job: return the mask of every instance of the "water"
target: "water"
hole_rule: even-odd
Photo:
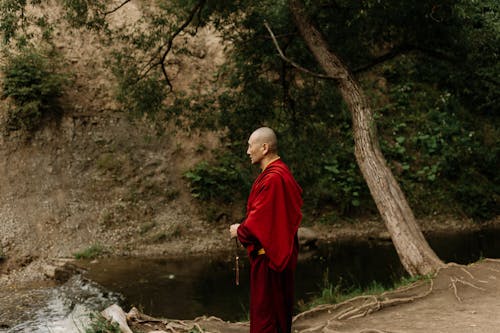
[[[125,309],[135,306],[153,316],[169,318],[188,319],[207,314],[233,321],[246,319],[249,299],[248,263],[246,255],[243,251],[240,255],[240,286],[235,286],[234,257],[230,256],[219,258],[187,258],[176,260],[168,260],[159,258],[143,259],[104,259],[92,264],[85,265],[89,270],[86,276],[111,290],[121,293],[127,300],[122,304]],[[306,302],[320,293],[325,283],[339,285],[344,289],[367,287],[375,281],[387,288],[406,275],[391,241],[370,241],[356,242],[350,241],[322,245],[314,251],[302,251],[296,273],[296,299]],[[480,232],[436,236],[428,234],[427,239],[440,258],[447,262],[451,261],[462,264],[472,263],[482,257],[500,258],[500,230],[488,230]]]
[[[35,333],[77,333],[84,332],[89,323],[90,313],[97,312],[114,303],[124,301],[119,294],[107,291],[95,283],[84,279],[80,276],[74,276],[63,285],[57,286],[18,291],[10,295],[2,295],[0,302],[2,306],[0,313],[0,323],[15,322],[20,323],[9,328],[0,328],[0,332],[19,333]]]
[[[228,321],[247,320],[249,296],[248,265],[246,256],[243,251],[240,255],[240,285],[236,286],[234,280],[234,257],[230,255],[214,258],[210,257],[180,258],[176,260],[161,258],[112,258],[99,260],[95,262],[79,262],[89,270],[84,276],[99,284],[88,281],[81,277],[74,277],[62,286],[32,290],[14,295],[16,299],[9,301],[27,305],[22,308],[11,321],[20,322],[17,326],[1,330],[7,314],[4,296],[0,296],[0,332],[83,332],[88,319],[88,313],[101,310],[115,302],[120,304],[127,312],[133,305],[151,316],[180,319],[191,319],[203,315],[214,315]],[[302,250],[296,274],[296,300],[308,301],[320,292],[325,282],[346,288],[365,288],[374,281],[388,287],[405,275],[391,241],[376,241],[354,242],[323,244],[313,251]],[[473,262],[482,257],[500,258],[500,230],[487,230],[478,232],[449,235],[427,235],[427,239],[440,258],[447,262],[451,261],[463,264]]]

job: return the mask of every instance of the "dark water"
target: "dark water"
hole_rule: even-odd
[[[234,284],[234,260],[232,256],[217,258],[186,258],[181,260],[113,258],[101,260],[93,264],[84,264],[89,270],[86,276],[112,291],[121,293],[127,299],[121,304],[127,312],[133,305],[152,316],[181,319],[190,319],[203,315],[214,315],[226,320],[246,320],[249,298],[248,263],[243,251],[240,255],[240,286]],[[390,287],[395,281],[399,281],[405,274],[391,241],[366,241],[364,242],[343,242],[320,245],[315,251],[302,251],[296,274],[296,300],[307,301],[321,291],[325,277],[328,282],[346,288],[363,288],[375,282]],[[439,236],[427,235],[427,239],[440,258],[447,262],[466,264],[476,261],[482,257],[500,258],[500,230],[486,230],[479,232]]]

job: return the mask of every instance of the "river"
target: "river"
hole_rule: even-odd
[[[94,261],[79,261],[79,265],[87,270],[83,277],[75,276],[62,286],[25,291],[26,295],[16,296],[35,300],[31,308],[25,307],[19,315],[19,323],[9,328],[1,328],[5,308],[0,295],[0,332],[73,332],[84,332],[81,328],[87,324],[89,312],[102,310],[106,306],[117,301],[127,312],[133,305],[148,315],[165,318],[190,319],[203,315],[213,315],[229,321],[247,320],[248,306],[248,264],[245,254],[240,252],[240,286],[235,286],[234,256],[198,257],[172,259],[158,258],[107,258]],[[366,287],[375,282],[388,288],[405,275],[391,241],[373,241],[340,242],[320,244],[315,250],[302,250],[296,274],[296,300],[306,302],[320,293],[325,285],[339,286],[343,290]],[[482,257],[500,258],[500,230],[493,229],[477,232],[446,235],[427,236],[430,245],[444,261],[466,264],[476,261]]]

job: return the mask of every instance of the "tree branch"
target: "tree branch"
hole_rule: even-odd
[[[285,61],[300,71],[312,76],[324,79],[336,79],[326,74],[315,73],[305,68],[286,57],[280,47],[272,30],[267,22],[264,22],[264,25],[268,31],[278,52],[280,57]]]
[[[172,85],[169,79],[168,74],[165,67],[165,62],[166,58],[170,51],[171,51],[174,39],[192,22],[196,14],[201,12],[201,10],[206,2],[206,0],[200,0],[191,10],[188,17],[184,22],[170,37],[165,44],[161,45],[144,68],[145,69],[144,73],[140,76],[138,80],[140,80],[146,76],[155,66],[160,66],[165,79],[167,84],[171,90],[173,89]],[[162,53],[159,60],[156,62],[154,62],[156,56],[161,53]],[[166,47],[165,51],[161,52],[165,46]]]
[[[447,61],[453,63],[457,61],[446,54],[435,50],[422,48],[422,47],[410,45],[401,45],[396,47],[379,57],[374,59],[369,63],[363,65],[353,70],[353,73],[357,74],[369,70],[374,67],[378,65],[402,55],[407,54],[414,52],[418,52],[422,54],[436,59],[441,60]]]
[[[166,74],[166,71],[164,67],[164,63],[166,58],[172,47],[174,39],[189,25],[198,11],[200,11],[204,4],[205,4],[206,0],[201,0],[195,5],[191,11],[189,16],[186,20],[174,33],[169,39],[167,43],[167,48],[163,54],[160,60],[160,63],[162,67],[162,71]]]
[[[119,5],[113,9],[105,12],[104,11],[103,15],[106,16],[113,13],[117,11],[131,1],[132,0],[126,0],[124,1]]]

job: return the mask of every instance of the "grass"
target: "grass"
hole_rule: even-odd
[[[99,244],[94,244],[81,251],[74,253],[73,256],[77,259],[94,259],[98,257],[106,252],[103,246]]]
[[[298,308],[301,312],[308,310],[322,304],[336,304],[358,296],[367,295],[378,295],[388,291],[391,291],[413,283],[420,280],[431,279],[431,275],[408,277],[404,277],[399,281],[395,282],[392,287],[387,288],[374,280],[367,288],[356,288],[346,289],[341,286],[341,284],[334,285],[328,282],[328,271],[324,274],[323,288],[318,296],[306,303],[302,300],[299,301]]]
[[[105,319],[102,315],[95,313],[91,313],[90,316],[91,321],[90,326],[85,329],[85,333],[120,333],[121,331],[118,324],[116,323],[112,323]]]

